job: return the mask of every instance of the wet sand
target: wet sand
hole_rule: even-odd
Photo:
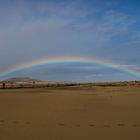
[[[127,87],[97,87],[89,88],[47,89],[12,89],[0,90],[0,140],[140,140],[140,87],[133,86]]]

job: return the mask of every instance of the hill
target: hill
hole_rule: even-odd
[[[14,78],[9,78],[5,80],[1,81],[4,82],[42,82],[42,80],[38,79],[36,79],[28,77],[12,77]]]

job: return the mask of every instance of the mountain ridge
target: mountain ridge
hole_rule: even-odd
[[[3,82],[44,82],[42,80],[28,77],[11,77],[13,78],[9,78],[2,81]]]

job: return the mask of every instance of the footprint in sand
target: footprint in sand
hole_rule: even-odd
[[[111,125],[105,124],[104,127],[109,128],[111,127]]]
[[[118,123],[120,124],[116,124],[121,127],[125,126],[126,125],[122,123]]]
[[[65,126],[65,124],[61,123],[59,123],[59,126]]]
[[[82,125],[78,124],[73,125],[76,127],[80,127]]]
[[[89,124],[89,127],[95,127],[95,124]]]
[[[24,123],[28,125],[32,123],[28,121]]]
[[[140,127],[140,124],[134,124],[131,126],[136,127]]]
[[[0,120],[0,123],[4,123],[6,121],[4,120]]]
[[[19,124],[19,121],[13,121],[14,124]]]

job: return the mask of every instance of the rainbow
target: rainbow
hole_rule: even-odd
[[[107,67],[122,71],[123,72],[125,72],[136,77],[140,78],[140,72],[128,67],[124,65],[118,64],[108,61],[95,58],[91,58],[77,57],[46,57],[44,58],[43,58],[35,60],[30,61],[20,64],[14,66],[9,68],[8,69],[1,72],[0,73],[0,77],[2,77],[12,73],[15,72],[26,69],[33,67],[35,67],[43,65],[59,63],[82,63],[97,64]]]

